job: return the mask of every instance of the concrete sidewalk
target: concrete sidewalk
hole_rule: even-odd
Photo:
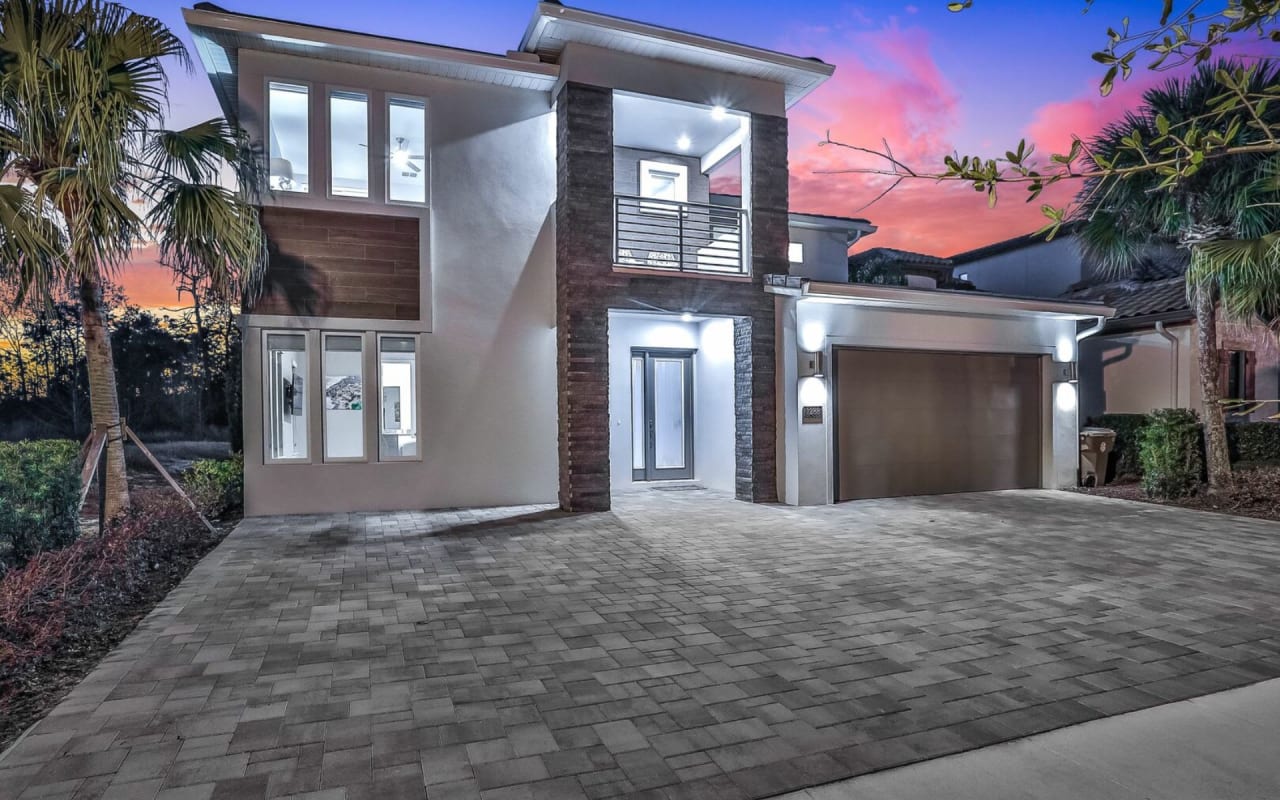
[[[916,800],[943,796],[951,800],[1080,800],[1130,800],[1152,798],[1163,800],[1269,800],[1280,796],[1280,679],[1070,727],[1023,739],[789,794],[778,800]]]

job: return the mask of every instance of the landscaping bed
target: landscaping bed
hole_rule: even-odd
[[[235,522],[215,523],[216,532],[210,532],[172,490],[158,482],[158,476],[131,478],[132,511],[109,527],[105,536],[87,535],[60,549],[44,552],[0,578],[0,751],[48,711],[112,649],[126,637],[136,625],[229,531]]]
[[[1230,493],[1218,496],[1209,496],[1201,492],[1177,499],[1160,500],[1147,496],[1138,481],[1121,482],[1096,488],[1078,489],[1082,492],[1101,496],[1159,504],[1280,521],[1280,466],[1268,465],[1249,468],[1237,467],[1234,474],[1236,486]]]

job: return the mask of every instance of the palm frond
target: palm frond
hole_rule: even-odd
[[[0,282],[17,287],[15,297],[20,302],[33,291],[44,299],[51,295],[52,278],[58,273],[59,261],[64,257],[65,243],[62,230],[58,227],[48,209],[42,208],[38,199],[31,193],[15,185],[0,185]]]
[[[267,259],[266,242],[261,230],[257,208],[233,191],[220,186],[169,180],[148,218],[149,223],[160,231],[159,246],[161,261],[179,274],[200,276],[220,298],[228,299],[253,292],[260,283]]]
[[[1227,315],[1238,320],[1261,319],[1270,323],[1280,320],[1280,230],[1255,239],[1214,241],[1198,245],[1192,249],[1192,259],[1187,282],[1217,285],[1222,306]]]

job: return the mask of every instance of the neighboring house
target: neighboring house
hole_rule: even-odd
[[[1101,274],[1085,263],[1071,228],[1048,244],[1032,234],[953,256],[956,275],[972,281],[979,290],[1004,291],[1015,289],[1026,295],[1101,302],[1116,310],[1101,332],[1081,342],[1079,358],[1082,420],[1104,413],[1145,413],[1160,407],[1202,409],[1202,395],[1198,374],[1199,353],[1194,316],[1187,295],[1185,276],[1188,263],[1187,253],[1171,248],[1154,249],[1129,275],[1118,277]],[[1225,399],[1280,399],[1280,354],[1275,333],[1263,325],[1233,323],[1219,320],[1218,340],[1224,352],[1219,389]],[[1277,411],[1272,405],[1255,413],[1253,418],[1262,419]]]
[[[850,282],[913,286],[919,288],[968,289],[971,285],[954,277],[950,259],[887,247],[875,247],[848,256],[848,270]]]
[[[691,479],[756,502],[823,503],[855,497],[1072,484],[1076,471],[1075,390],[1061,361],[1073,361],[1077,321],[1106,315],[1100,304],[1021,300],[847,283],[847,248],[876,229],[866,221],[788,212],[787,110],[832,75],[833,66],[803,58],[543,2],[515,51],[489,54],[234,13],[204,3],[183,12],[224,112],[247,129],[269,157],[271,191],[261,212],[272,246],[266,293],[243,313],[246,507],[249,514],[559,502],[569,510],[607,510],[613,494],[656,480]]]

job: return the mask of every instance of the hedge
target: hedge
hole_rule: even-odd
[[[39,553],[60,548],[76,540],[79,532],[77,506],[79,487],[78,461],[79,447],[75,442],[64,440],[35,440],[14,442],[0,442],[0,574],[22,566]]]
[[[1280,461],[1280,423],[1272,422],[1243,422],[1227,424],[1229,454],[1233,462],[1273,462]]]
[[[1131,413],[1102,414],[1088,420],[1087,425],[1108,428],[1116,431],[1117,437],[1107,475],[1107,482],[1112,482],[1118,478],[1141,478],[1142,472],[1139,451],[1141,433],[1150,420],[1150,415]],[[1280,462],[1280,422],[1229,422],[1226,426],[1230,460],[1234,463]]]
[[[1175,499],[1193,494],[1200,482],[1204,469],[1201,424],[1196,412],[1186,409],[1160,409],[1148,415],[1147,424],[1141,429],[1139,451],[1143,474],[1142,483],[1145,492],[1150,496],[1162,499]]]

